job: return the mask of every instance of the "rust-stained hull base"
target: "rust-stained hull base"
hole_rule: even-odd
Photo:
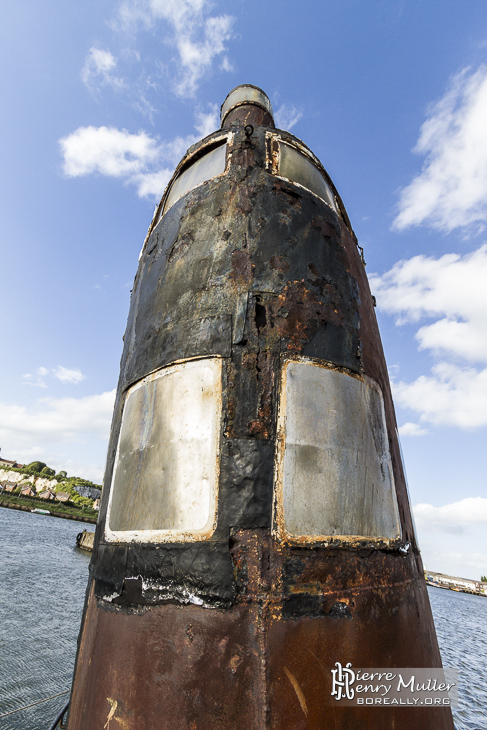
[[[240,596],[231,609],[209,609],[201,606],[164,603],[146,609],[111,606],[90,593],[78,659],[78,670],[72,696],[69,730],[103,729],[146,730],[370,730],[453,729],[450,708],[344,707],[331,696],[331,671],[337,661],[357,667],[393,667],[428,666],[440,663],[419,556],[377,551],[351,552],[317,550],[303,562],[301,549],[277,547],[265,530],[245,531],[234,534],[232,555]]]

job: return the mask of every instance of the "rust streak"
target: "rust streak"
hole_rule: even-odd
[[[331,224],[329,222],[325,221],[323,217],[316,215],[311,221],[312,226],[319,229],[323,236],[329,238],[337,236],[340,236],[340,231],[337,231],[335,227]]]
[[[230,275],[236,284],[241,287],[248,287],[252,281],[253,275],[253,266],[251,262],[249,254],[244,251],[236,250],[232,254],[232,270]]]
[[[272,268],[282,272],[286,271],[290,268],[289,264],[281,255],[275,255],[270,258],[269,262],[271,267]]]

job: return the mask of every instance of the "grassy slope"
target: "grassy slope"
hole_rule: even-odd
[[[9,493],[0,492],[0,506],[8,507],[30,511],[33,509],[43,509],[47,510],[54,516],[96,523],[98,512],[89,508],[79,508],[75,506],[32,497],[26,497]]]

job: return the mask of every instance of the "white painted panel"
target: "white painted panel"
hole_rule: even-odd
[[[322,536],[349,535],[369,537],[397,538],[399,534],[399,517],[387,436],[382,395],[378,386],[371,379],[355,377],[314,362],[292,360],[284,365],[279,421],[280,438],[277,474],[278,518],[288,536]]]
[[[143,379],[128,391],[124,408],[109,505],[107,536],[108,540],[137,540],[144,541],[202,539],[213,532],[216,515],[216,502],[218,475],[219,438],[221,418],[221,361],[218,357],[172,365]]]

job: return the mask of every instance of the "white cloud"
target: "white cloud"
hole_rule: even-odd
[[[401,192],[398,214],[393,224],[396,229],[401,230],[413,225],[427,224],[437,229],[449,232],[455,228],[474,225],[483,226],[487,219],[487,122],[487,67],[482,65],[476,72],[466,69],[454,77],[445,96],[430,108],[428,117],[422,126],[419,139],[413,151],[426,157],[421,173]]]
[[[424,566],[433,571],[445,573],[454,576],[479,580],[481,575],[485,575],[487,562],[487,551],[482,553],[477,550],[480,545],[485,549],[485,543],[481,535],[476,535],[477,540],[469,540],[466,533],[458,534],[434,532],[434,541],[428,540],[426,529],[425,535],[420,542]]]
[[[71,177],[76,177],[96,172],[111,177],[124,177],[137,175],[158,158],[158,150],[156,141],[143,131],[136,134],[131,134],[127,131],[105,126],[99,127],[80,127],[68,136],[60,140],[61,149],[64,159],[63,167],[65,174]]]
[[[487,498],[477,497],[469,497],[457,502],[439,507],[435,507],[431,504],[421,503],[413,507],[414,515],[419,528],[442,531],[459,534],[465,532],[465,528],[477,524],[487,524]]]
[[[46,388],[48,387],[45,381],[45,377],[51,372],[47,368],[40,366],[35,372],[34,374],[28,373],[23,375],[24,383],[30,385],[37,387]]]
[[[282,104],[275,113],[275,123],[277,128],[288,131],[303,117],[303,112],[291,104]]]
[[[191,145],[219,127],[216,108],[213,104],[206,113],[197,109],[195,127],[198,133],[176,138],[169,141],[161,141],[141,130],[136,134],[110,127],[81,127],[59,141],[63,158],[63,171],[69,177],[77,177],[92,174],[97,174],[120,179],[137,187],[139,197],[151,196],[160,199],[176,165]]]
[[[85,379],[85,375],[78,369],[69,369],[59,365],[53,372],[54,377],[64,383],[78,384],[80,382]]]
[[[77,177],[96,173],[109,177],[120,178],[137,186],[139,196],[155,195],[160,197],[171,174],[169,170],[151,171],[162,160],[163,151],[158,141],[142,131],[136,134],[114,128],[89,126],[79,128],[69,135],[59,140],[63,157],[63,172],[70,177]]]
[[[393,382],[394,396],[399,404],[420,414],[420,421],[455,426],[465,429],[479,428],[487,425],[487,326],[487,244],[483,246],[466,255],[448,254],[437,259],[420,255],[398,263],[382,276],[371,275],[370,280],[379,308],[396,316],[396,324],[402,325],[408,322],[418,323],[428,318],[436,321],[420,326],[415,335],[420,350],[429,350],[433,356],[442,358],[432,367],[430,375],[422,375],[412,382]],[[471,367],[477,363],[485,367]]]
[[[28,373],[23,375],[24,383],[30,385],[47,389],[46,376],[52,376],[65,384],[77,384],[85,379],[85,375],[78,369],[71,369],[58,365],[56,369],[51,370],[42,366],[37,369],[34,374]]]
[[[154,124],[154,116],[157,112],[157,108],[150,102],[146,95],[146,90],[139,89],[137,93],[139,98],[133,104],[134,108],[138,110],[151,124]]]
[[[400,437],[407,437],[412,436],[412,437],[425,435],[429,432],[418,424],[416,424],[411,422],[407,422],[401,426],[398,430]]]
[[[117,61],[110,51],[92,47],[89,52],[85,60],[85,63],[81,72],[81,78],[84,84],[92,91],[96,91],[99,85],[104,86],[112,86],[113,88],[120,89],[124,87],[124,83],[122,79],[113,74],[117,64]]]
[[[203,138],[215,131],[220,127],[220,119],[219,110],[216,104],[209,104],[207,113],[197,109],[195,114],[196,120],[195,128],[200,137]]]
[[[400,405],[419,413],[421,423],[428,422],[438,425],[449,425],[469,430],[487,426],[487,369],[479,370],[472,368],[463,368],[447,362],[440,362],[432,367],[431,375],[423,375],[410,383],[405,382],[393,383],[393,393],[395,401]]]
[[[114,403],[115,391],[79,398],[68,397],[62,398],[41,397],[31,409],[23,406],[0,403],[0,435],[2,442],[15,440],[20,446],[35,443],[67,442],[92,437],[106,439],[108,435]]]
[[[154,197],[160,199],[171,177],[173,170],[171,169],[163,169],[156,172],[150,173],[148,172],[134,177],[132,181],[137,185],[139,197]]]
[[[381,276],[372,273],[369,279],[379,307],[396,316],[396,321],[399,325],[409,322],[417,322],[425,318],[435,318],[435,322],[421,327],[416,334],[420,349],[426,349],[475,362],[487,362],[487,333],[486,329],[487,311],[487,244],[464,256],[456,254],[447,254],[437,259],[421,255],[399,262],[389,271]]]
[[[223,71],[228,72],[234,72],[235,68],[227,56],[224,56],[221,63],[220,67]]]
[[[75,458],[70,458],[68,455],[61,452],[54,454],[49,454],[42,460],[57,472],[63,470],[67,472],[68,476],[75,476],[90,480],[96,484],[102,485],[104,470],[104,460],[97,463],[92,460],[93,454],[90,449],[89,458],[82,460]],[[23,463],[29,463],[26,459]]]
[[[487,521],[487,498],[469,497],[450,504],[437,507],[430,504],[416,504],[413,508],[424,567],[430,570],[442,572],[455,576],[479,580],[480,575],[487,573],[487,546],[485,525]],[[458,484],[459,492],[465,492],[465,484]]]
[[[42,398],[28,407],[12,404],[0,403],[0,441],[4,458],[12,458],[24,463],[40,459],[56,470],[65,469],[70,475],[81,476],[99,483],[102,477],[115,396],[115,390],[109,392],[78,398]]]
[[[80,476],[100,483],[102,478],[115,396],[115,389],[110,392],[87,396],[83,398],[41,398],[28,407],[5,403],[0,403],[0,441],[3,457],[16,460],[26,464],[37,459],[44,461],[51,467],[57,470],[64,469],[72,476]]]
[[[124,0],[119,11],[120,25],[126,30],[132,31],[140,26],[149,29],[159,21],[166,21],[172,34],[167,40],[176,49],[178,56],[174,63],[177,68],[174,83],[175,94],[184,97],[190,97],[194,95],[203,76],[210,70],[214,60],[226,51],[226,42],[232,38],[232,27],[235,19],[229,15],[209,15],[213,5],[207,0]],[[231,70],[231,64],[225,55],[221,65],[222,70]]]

